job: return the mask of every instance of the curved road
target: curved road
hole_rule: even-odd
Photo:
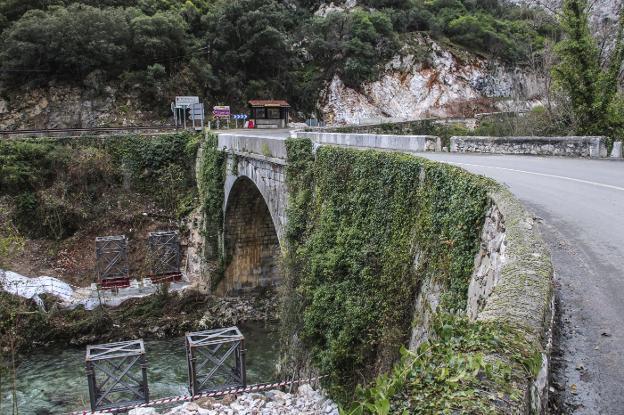
[[[588,414],[624,414],[624,161],[574,159],[520,156],[429,153],[419,155],[435,160],[453,164],[475,173],[490,177],[506,185],[541,221],[542,232],[551,249],[555,272],[555,281],[560,321],[554,360],[554,387],[559,390],[564,407],[554,408],[553,413]]]

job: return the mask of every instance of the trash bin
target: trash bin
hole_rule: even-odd
[[[255,128],[255,121],[252,119],[251,118],[248,122],[248,128],[252,129]]]

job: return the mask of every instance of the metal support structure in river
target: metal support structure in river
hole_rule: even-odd
[[[95,240],[96,256],[96,271],[99,284],[104,288],[123,287],[129,286],[129,269],[127,239],[124,235],[115,236],[97,237]]]
[[[115,408],[149,402],[149,390],[147,378],[147,360],[143,340],[134,340],[107,344],[87,346],[86,357],[86,367],[91,409],[93,411]]]
[[[238,328],[234,327],[190,333],[186,334],[186,345],[189,379],[189,391],[192,396],[209,391],[215,391],[246,386],[246,377],[244,337]]]

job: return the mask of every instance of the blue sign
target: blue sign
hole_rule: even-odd
[[[234,116],[233,114],[233,119],[247,119],[248,117],[248,115],[246,114],[235,114]]]

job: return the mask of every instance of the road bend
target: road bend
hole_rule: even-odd
[[[458,166],[472,172],[492,178],[508,187],[540,221],[543,235],[550,247],[554,264],[559,327],[554,357],[554,387],[558,389],[563,406],[555,413],[584,414],[624,414],[624,162],[605,160],[576,159],[521,156],[429,153],[424,157]]]

